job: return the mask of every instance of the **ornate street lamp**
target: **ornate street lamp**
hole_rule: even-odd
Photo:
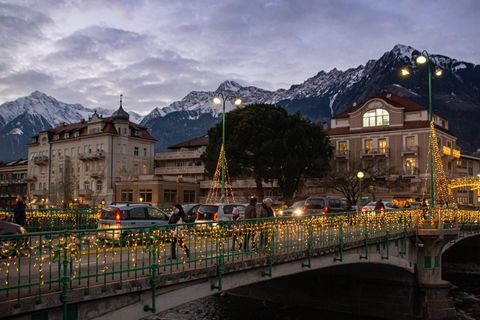
[[[364,172],[360,171],[357,173],[357,177],[359,181],[359,199],[361,202],[362,196],[362,181],[364,177]]]
[[[428,116],[429,124],[432,125],[433,118],[432,103],[432,69],[435,68],[434,76],[440,77],[443,73],[442,69],[434,65],[430,56],[428,52],[425,49],[422,53],[414,55],[413,56],[417,65],[427,64],[428,74],[428,96],[429,100],[428,107]],[[429,148],[430,152],[429,159],[430,183],[430,209],[433,210],[435,201],[435,194],[433,162],[433,142],[429,133]],[[402,76],[406,76],[410,75],[410,71],[408,68],[404,68],[400,71]]]
[[[220,92],[213,100],[214,105],[223,105],[222,111],[223,109],[222,118],[222,136],[221,155],[220,153],[221,161],[221,193],[220,202],[223,203],[225,198],[225,174],[226,170],[225,168],[226,164],[225,153],[225,121],[226,117],[225,106],[228,100],[232,101],[236,107],[240,107],[242,103],[241,99],[232,95],[228,95],[222,92]]]

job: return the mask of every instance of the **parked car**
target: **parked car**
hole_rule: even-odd
[[[362,207],[362,212],[365,212],[374,211],[376,206],[377,201],[372,201],[374,202],[369,202],[369,203]],[[395,205],[390,202],[383,202],[383,203],[385,207],[385,211],[390,211],[398,209]]]
[[[301,200],[303,201],[299,201],[295,202],[289,207],[285,209],[278,211],[278,216],[299,216],[303,215],[304,211],[303,209],[305,202],[305,200]]]
[[[98,229],[117,229],[120,231],[112,230],[106,231],[100,234],[99,233],[100,238],[117,240],[124,236],[131,232],[129,231],[122,232],[121,229],[136,227],[140,227],[162,225],[168,224],[169,216],[162,210],[147,204],[118,204],[109,206],[102,209],[98,223]]]
[[[200,204],[183,204],[182,207],[185,213],[186,217],[185,219],[187,223],[191,223],[195,222],[196,218],[196,211]]]
[[[240,216],[244,217],[246,206],[243,204],[204,204],[206,205],[201,205],[197,207],[196,212],[196,218],[195,222],[199,223],[204,222],[222,220],[233,220],[233,209],[238,208],[240,212]]]
[[[22,240],[23,237],[18,237],[16,236],[11,238],[7,237],[2,237],[0,240],[0,258],[8,257],[16,254],[17,243]],[[0,221],[0,236],[11,235],[19,235],[27,233],[26,229],[19,225],[12,222]]]
[[[347,213],[352,212],[352,208],[348,204],[346,200],[338,197],[326,196],[311,196],[305,200],[304,209],[304,213],[302,213],[306,215],[313,214],[320,214],[322,213],[326,214],[330,214]]]

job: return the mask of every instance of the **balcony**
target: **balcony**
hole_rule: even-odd
[[[403,171],[403,176],[406,177],[415,177],[419,175],[419,169],[415,167],[410,167],[408,168],[404,168]]]
[[[349,157],[349,155],[350,151],[348,150],[335,150],[335,155],[334,153],[335,158],[343,158],[348,159]]]
[[[32,196],[41,197],[47,197],[48,195],[48,190],[44,189],[42,190],[31,190],[30,193]]]
[[[95,179],[100,179],[104,177],[104,175],[103,171],[94,171],[96,172],[91,172],[90,174],[90,178],[91,177]]]
[[[28,175],[25,179],[26,182],[33,182],[37,181],[37,176],[33,175]]]
[[[101,151],[98,151],[90,153],[80,153],[78,154],[78,158],[83,161],[88,161],[93,160],[104,159],[105,157],[105,153],[103,150],[99,150]]]
[[[155,168],[155,174],[158,175],[167,175],[188,174],[203,174],[205,170],[204,166],[202,165],[200,166],[194,166],[172,167],[159,167]]]
[[[88,189],[79,189],[78,192],[78,196],[84,197],[88,197],[91,196],[92,192],[92,190]]]
[[[377,148],[375,149],[362,149],[361,152],[361,157],[376,157],[374,156],[388,157],[389,155],[389,148]]]
[[[419,149],[419,147],[417,146],[406,146],[408,147],[403,147],[401,152],[402,156],[405,155],[418,155]]]
[[[186,151],[177,151],[158,153],[155,156],[155,160],[167,160],[188,159],[200,159],[204,151],[202,150],[190,150]]]
[[[49,158],[49,157],[45,155],[40,155],[42,156],[35,156],[33,159],[34,164],[39,166],[48,164]]]

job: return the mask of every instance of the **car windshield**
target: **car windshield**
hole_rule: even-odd
[[[305,201],[298,201],[294,203],[289,207],[292,209],[299,208],[297,207],[302,207],[305,203]]]
[[[325,202],[324,199],[318,198],[317,199],[313,198],[314,199],[308,199],[305,201],[305,205],[309,207],[311,209],[323,209],[324,207]]]

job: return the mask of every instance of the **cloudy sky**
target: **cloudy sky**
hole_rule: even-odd
[[[73,0],[18,0],[0,1],[0,103],[40,90],[64,102],[79,103],[89,107],[116,107],[119,94],[123,92],[127,109],[145,113],[157,106],[164,106],[183,97],[192,90],[214,90],[220,82],[228,79],[268,89],[286,88],[295,83],[299,83],[321,70],[346,69],[379,57],[398,43],[407,45],[475,63],[480,63],[480,1],[472,0],[390,1],[370,0],[333,0],[329,1],[297,0],[204,0],[164,1],[122,0],[89,1]]]

